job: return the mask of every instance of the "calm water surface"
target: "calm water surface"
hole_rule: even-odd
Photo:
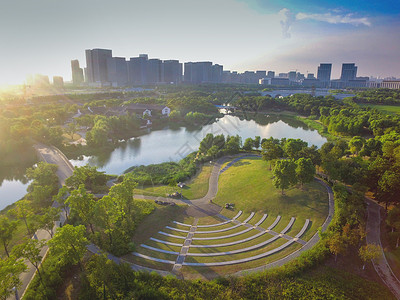
[[[74,166],[82,166],[88,164],[95,166],[100,170],[110,174],[121,174],[129,167],[137,165],[146,165],[159,163],[167,161],[178,161],[190,153],[197,150],[200,142],[207,133],[230,135],[237,135],[241,136],[243,143],[246,138],[250,137],[261,136],[261,138],[267,138],[271,137],[278,138],[299,138],[309,143],[309,145],[315,145],[319,147],[327,141],[326,138],[322,137],[316,130],[311,130],[302,123],[291,118],[282,118],[275,115],[257,117],[256,120],[247,120],[234,116],[227,115],[210,125],[206,125],[199,129],[192,130],[184,127],[176,129],[167,128],[162,130],[152,131],[145,135],[125,142],[121,142],[119,146],[110,153],[98,156],[86,156],[81,160],[70,160]]]

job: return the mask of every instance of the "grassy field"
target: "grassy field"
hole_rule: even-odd
[[[362,107],[369,107],[372,109],[376,109],[381,112],[387,114],[400,114],[400,106],[391,105],[387,105],[369,104],[358,104]]]
[[[273,216],[281,215],[282,219],[278,224],[274,230],[278,231],[284,228],[287,224],[291,217],[295,217],[296,221],[292,230],[300,229],[307,218],[311,220],[312,224],[310,230],[316,232],[318,227],[322,225],[327,215],[328,209],[328,196],[325,188],[316,182],[313,182],[304,186],[304,190],[294,187],[285,191],[285,195],[281,195],[281,192],[274,187],[272,183],[272,172],[268,170],[267,164],[262,160],[258,158],[250,158],[239,161],[222,174],[219,179],[219,190],[217,195],[213,202],[222,206],[227,202],[236,204],[234,210],[223,209],[221,214],[231,217],[235,216],[239,210],[248,213],[253,212],[257,212],[261,214],[268,213],[272,220]]]
[[[200,198],[206,195],[208,191],[209,185],[209,180],[213,165],[206,164],[201,167],[201,169],[199,172],[194,178],[187,182],[185,187],[182,190],[183,197],[190,200]],[[138,188],[134,190],[134,194],[140,194],[152,196],[158,196],[165,197],[169,194],[176,192],[180,192],[180,188],[166,185],[159,185],[150,187]]]

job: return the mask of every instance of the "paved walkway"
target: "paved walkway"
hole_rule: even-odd
[[[366,240],[368,244],[372,244],[379,245],[381,250],[378,258],[373,260],[373,265],[376,271],[382,280],[397,299],[400,299],[400,282],[393,272],[385,256],[382,245],[381,246],[380,233],[381,218],[380,215],[381,207],[370,199],[366,198],[366,202],[368,206],[367,210],[368,214],[366,229],[367,233]]]
[[[178,277],[183,279],[183,276],[180,271],[185,260],[187,253],[188,255],[189,248],[192,242],[193,236],[197,228],[198,218],[195,218],[193,224],[190,229],[184,242],[180,252],[172,269],[172,273],[177,275]]]

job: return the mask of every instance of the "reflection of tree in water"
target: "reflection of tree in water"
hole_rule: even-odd
[[[13,180],[17,181],[21,181],[24,185],[30,181],[25,177],[26,169],[33,166],[33,165],[37,162],[33,160],[29,162],[24,161],[19,164],[15,164],[11,167],[4,167],[0,166],[0,187],[4,180],[6,180],[13,181]]]
[[[247,118],[242,117],[238,117],[242,120],[246,120],[248,121],[253,120],[259,125],[265,126],[271,124],[281,121],[293,128],[300,128],[304,130],[310,130],[310,129],[307,125],[300,121],[294,118],[280,115],[276,114],[264,115],[257,114],[259,115],[249,116],[248,114]]]

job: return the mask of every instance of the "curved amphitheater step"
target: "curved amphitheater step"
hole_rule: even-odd
[[[198,228],[202,227],[214,227],[224,225],[229,223],[238,218],[242,213],[242,211],[239,211],[237,215],[233,218],[231,219],[227,219],[229,220],[221,223],[219,223],[208,225],[197,225]],[[192,225],[179,222],[175,221],[172,222],[174,223],[182,226],[191,227]]]
[[[178,256],[176,261],[160,259],[138,253],[133,253],[134,255],[154,261],[169,264],[173,264],[175,269],[180,269],[181,266],[220,266],[243,263],[269,256],[278,252],[286,248],[292,244],[303,235],[309,226],[310,220],[307,219],[299,233],[293,238],[284,244],[271,250],[265,252],[258,255],[253,256],[241,259],[228,261],[207,263],[196,263],[184,262],[184,258],[184,256],[204,256],[202,257],[213,256],[217,256],[230,255],[250,251],[264,246],[280,238],[290,229],[296,219],[292,217],[288,225],[277,235],[261,243],[245,248],[225,252],[209,253],[192,253],[188,252],[190,245],[183,246],[181,252],[169,251],[144,245],[140,245],[143,247],[154,251],[176,255]],[[195,232],[196,226],[192,225],[193,233]],[[183,257],[180,261],[179,256],[183,256]],[[244,240],[239,241],[243,244]]]
[[[266,229],[259,227],[265,220],[269,216],[265,213],[255,225],[247,224],[255,215],[253,211],[243,222],[236,220],[242,213],[241,210],[233,219],[229,219],[225,222],[217,223],[218,225],[233,222],[237,225],[219,230],[203,231],[196,231],[198,219],[195,219],[189,230],[183,230],[168,226],[166,228],[180,232],[187,233],[187,237],[170,234],[160,231],[159,234],[170,237],[185,240],[181,243],[175,243],[154,238],[150,238],[150,240],[167,245],[181,247],[180,251],[172,251],[141,244],[141,247],[153,251],[176,256],[176,260],[161,259],[147,255],[134,252],[133,255],[146,259],[154,261],[173,265],[172,272],[181,277],[180,270],[182,266],[220,266],[243,263],[269,256],[282,250],[296,242],[304,245],[306,242],[300,239],[309,226],[311,220],[307,219],[299,232],[293,238],[285,234],[292,228],[295,221],[295,217],[292,217],[286,227],[278,233],[271,230],[281,221],[281,216],[277,216],[273,223]],[[281,238],[287,239],[287,242],[275,248],[257,255],[235,260],[216,262],[185,262],[186,256],[198,257],[225,256],[247,252],[259,249]],[[229,246],[242,244],[256,238],[260,237],[266,233],[270,233],[274,236],[253,246],[221,252],[213,252],[205,253],[189,252],[189,248],[211,248]],[[258,233],[246,238],[227,243],[200,245],[192,245],[192,240],[212,240],[228,238],[239,236],[252,230],[260,231]],[[222,236],[197,238],[193,236],[197,233],[206,234],[223,232],[241,226],[247,227],[245,230]],[[176,225],[189,226],[186,224],[174,221]],[[215,227],[213,226],[204,225],[208,227]]]

